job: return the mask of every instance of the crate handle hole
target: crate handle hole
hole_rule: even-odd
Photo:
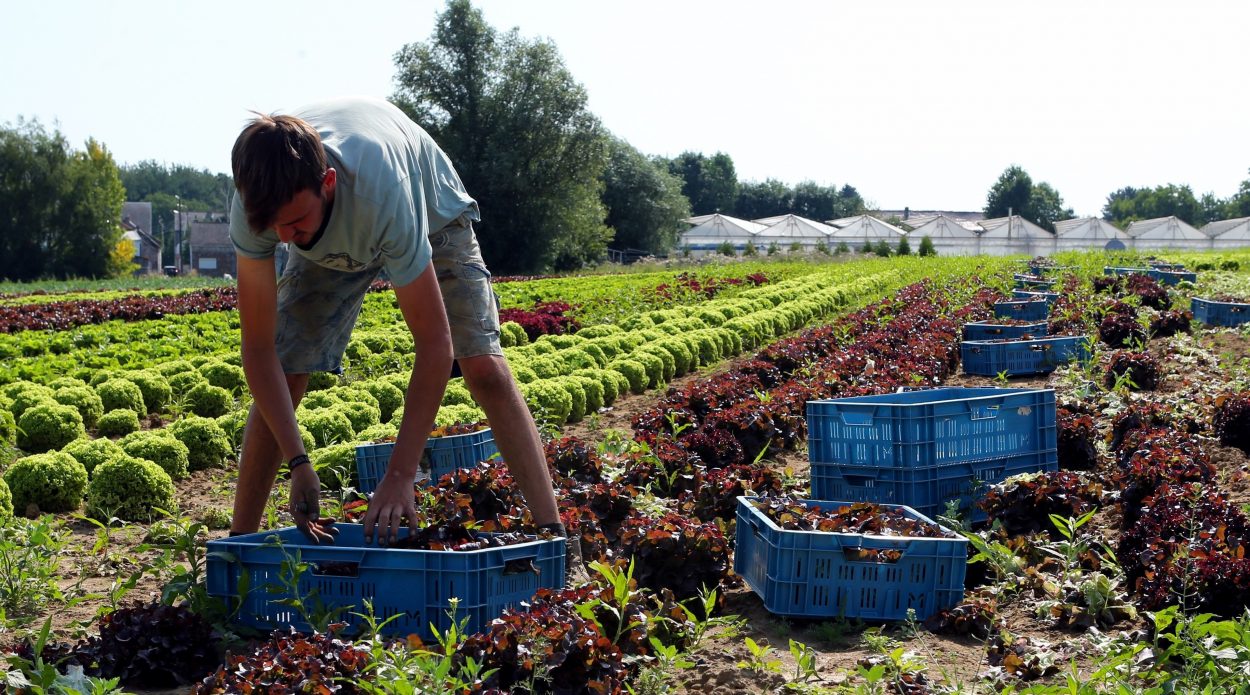
[[[504,562],[503,575],[533,574],[537,575],[540,573],[539,569],[531,558],[520,558]]]
[[[332,561],[312,563],[311,568],[312,574],[320,576],[345,577],[358,577],[360,563],[356,562]]]
[[[977,406],[972,408],[971,417],[974,420],[979,420],[996,418],[999,413],[999,405],[994,405],[992,406]]]
[[[853,487],[872,487],[875,480],[872,476],[857,476],[849,475],[844,477],[846,485]]]

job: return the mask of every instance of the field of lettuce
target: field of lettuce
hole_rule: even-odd
[[[1025,258],[918,258],[782,261],[746,259],[714,265],[581,277],[499,279],[505,353],[542,432],[565,524],[580,535],[593,582],[582,587],[540,590],[532,600],[470,627],[451,617],[432,635],[396,635],[364,604],[354,616],[326,609],[314,592],[290,600],[293,622],[316,629],[256,631],[238,625],[239,603],[209,593],[206,542],[226,536],[237,472],[235,460],[249,401],[240,361],[233,287],[217,283],[29,288],[4,286],[0,309],[0,623],[8,692],[621,693],[1116,693],[1241,692],[1250,660],[1250,518],[1250,331],[1201,325],[1189,313],[1191,297],[1250,303],[1250,253],[1165,255],[1197,273],[1197,280],[1167,287],[1144,276],[1105,277],[1103,266],[1144,266],[1142,258],[1075,253],[1058,256],[1048,336],[1087,336],[1088,359],[1037,376],[969,376],[959,362],[963,324],[992,319],[995,302],[1009,298]],[[806,402],[941,386],[995,386],[1054,389],[1059,472],[1017,477],[980,491],[979,510],[950,508],[936,520],[969,547],[963,600],[945,610],[887,623],[841,618],[786,619],[775,616],[733,570],[739,496],[763,496],[762,510],[783,527],[909,535],[933,532],[862,506],[828,518],[810,514],[796,501],[810,496]],[[366,503],[355,468],[356,445],[394,438],[416,354],[389,287],[378,283],[367,298],[340,375],[316,374],[298,413],[307,449],[326,489],[322,509],[350,524]],[[489,459],[416,491],[425,548],[442,548],[537,532],[503,462]],[[484,417],[459,379],[451,380],[436,423],[440,435],[470,429]],[[267,505],[264,530],[290,526],[281,482]],[[283,563],[280,580],[289,590],[312,566],[295,554]]]

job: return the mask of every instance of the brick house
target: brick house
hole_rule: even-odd
[[[134,247],[135,253],[133,260],[139,267],[135,270],[136,275],[161,273],[162,250],[160,244],[152,234],[152,206],[150,202],[125,202],[123,206],[121,225],[124,231],[123,237],[131,242]]]
[[[235,250],[229,236],[229,222],[190,221],[188,238],[191,269],[200,275],[218,277],[228,274],[237,276]]]

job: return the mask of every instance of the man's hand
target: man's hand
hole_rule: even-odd
[[[320,481],[312,465],[307,464],[298,467],[291,473],[290,488],[290,511],[298,528],[312,541],[319,544],[323,542],[332,543],[338,532],[334,527],[332,518],[321,519],[319,507]]]
[[[415,496],[412,481],[403,481],[400,476],[394,476],[387,474],[380,482],[369,502],[368,510],[363,520],[365,544],[372,543],[376,531],[379,545],[394,544],[398,539],[399,529],[406,524],[412,532],[416,530]]]

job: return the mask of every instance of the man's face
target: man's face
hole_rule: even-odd
[[[287,203],[280,207],[274,219],[273,229],[281,241],[298,245],[307,246],[315,237],[322,224],[334,192],[335,174],[334,169],[329,169],[320,187],[299,192]]]

